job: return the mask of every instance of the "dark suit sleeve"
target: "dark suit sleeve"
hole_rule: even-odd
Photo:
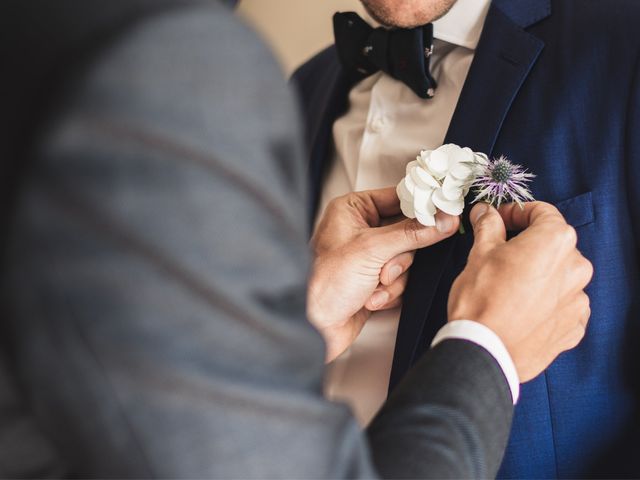
[[[627,118],[626,119],[626,162],[628,166],[627,171],[627,190],[630,198],[628,204],[632,216],[631,225],[636,241],[638,255],[640,258],[640,190],[639,186],[640,172],[640,59],[640,52],[635,61],[634,77],[631,82],[631,90],[629,98]],[[640,45],[636,48],[640,51]]]
[[[388,478],[490,478],[495,477],[504,453],[510,431],[513,408],[511,396],[506,379],[497,362],[481,347],[463,340],[446,340],[427,352],[396,388],[368,429],[373,461],[382,476]]]
[[[321,339],[304,318],[307,260],[304,176],[295,107],[274,63],[250,33],[216,5],[178,9],[134,24],[65,81],[47,127],[43,130],[17,202],[3,274],[3,292],[14,365],[38,423],[53,442],[72,475],[83,477],[366,478],[375,476],[366,440],[346,407],[325,401],[321,390],[324,350]],[[384,411],[407,410],[407,417],[382,415],[374,436],[374,446],[397,430],[404,433],[418,417],[414,410],[432,397],[412,396],[409,382],[406,391]],[[424,471],[445,472],[437,463],[447,459],[459,428],[444,417],[438,435],[451,431],[451,439],[441,446],[413,443],[414,459],[435,448]],[[428,371],[456,361],[457,352],[436,349],[433,365],[415,376],[418,385],[448,380]],[[389,473],[395,453],[374,448],[387,459],[379,465]],[[458,383],[449,390],[452,399],[468,393]]]

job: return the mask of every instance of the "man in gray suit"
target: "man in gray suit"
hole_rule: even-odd
[[[344,478],[384,476],[483,477],[495,475],[506,443],[515,398],[503,362],[483,346],[450,337],[432,348],[397,390],[364,435],[346,407],[325,401],[320,388],[326,347],[305,319],[307,256],[304,173],[295,105],[268,51],[217,2],[142,0],[100,2],[96,0],[12,1],[0,5],[3,36],[1,57],[6,74],[0,79],[3,174],[3,348],[8,365],[0,433],[16,428],[0,455],[2,476],[161,477],[311,477]],[[563,219],[552,208],[538,203],[524,210],[476,208],[473,215],[478,245],[451,296],[450,320],[472,319],[495,332],[520,380],[540,372],[556,355],[580,339],[588,314],[581,295],[590,274]],[[376,257],[376,276],[399,254],[431,243],[455,232],[455,221],[442,233],[409,222],[378,228],[380,218],[398,211],[388,191],[360,193],[340,200],[314,240],[314,296],[321,307],[309,309],[331,348],[333,325],[323,323],[322,314],[341,302],[343,293],[326,287]],[[513,277],[530,282],[531,295],[541,306],[518,312],[524,294],[510,296],[506,290]],[[504,218],[508,226],[528,228],[514,240],[506,243]],[[507,253],[523,262],[521,268],[504,268]],[[360,291],[362,309],[377,286]],[[544,295],[563,281],[561,295]],[[496,295],[486,295],[489,283],[496,282]],[[555,315],[559,302],[567,303],[561,317]]]

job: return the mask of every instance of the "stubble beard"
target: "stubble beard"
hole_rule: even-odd
[[[360,0],[365,9],[371,17],[379,23],[387,27],[408,28],[412,28],[430,23],[445,15],[450,10],[457,0]]]

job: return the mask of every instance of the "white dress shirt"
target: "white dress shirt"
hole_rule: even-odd
[[[395,186],[405,174],[405,166],[423,149],[433,149],[442,145],[470,66],[490,4],[490,0],[459,0],[446,15],[434,23],[434,52],[431,58],[431,72],[438,84],[434,98],[425,100],[418,97],[409,87],[387,75],[379,72],[359,82],[350,92],[348,112],[333,124],[335,156],[323,186],[319,212],[323,212],[329,201],[348,192]],[[400,308],[387,311],[374,313],[353,345],[328,367],[325,389],[328,398],[349,403],[362,426],[368,424],[386,398],[400,313]],[[446,325],[436,338],[435,343],[451,337],[468,339],[484,347],[498,360],[510,384],[514,402],[517,400],[519,385],[513,362],[499,338],[488,329],[475,322],[462,321]]]

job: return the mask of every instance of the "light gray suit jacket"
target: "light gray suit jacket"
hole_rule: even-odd
[[[363,434],[345,406],[326,401],[321,393],[324,345],[304,317],[305,285],[308,267],[305,171],[300,143],[300,122],[290,92],[268,50],[226,8],[215,2],[131,0],[6,0],[0,7],[0,17],[6,21],[1,59],[8,72],[0,82],[4,211],[2,297],[6,387],[0,393],[0,472],[1,476],[343,478],[386,476],[487,477],[497,472],[513,415],[508,386],[498,366],[484,350],[463,341],[448,341],[430,351]]]

